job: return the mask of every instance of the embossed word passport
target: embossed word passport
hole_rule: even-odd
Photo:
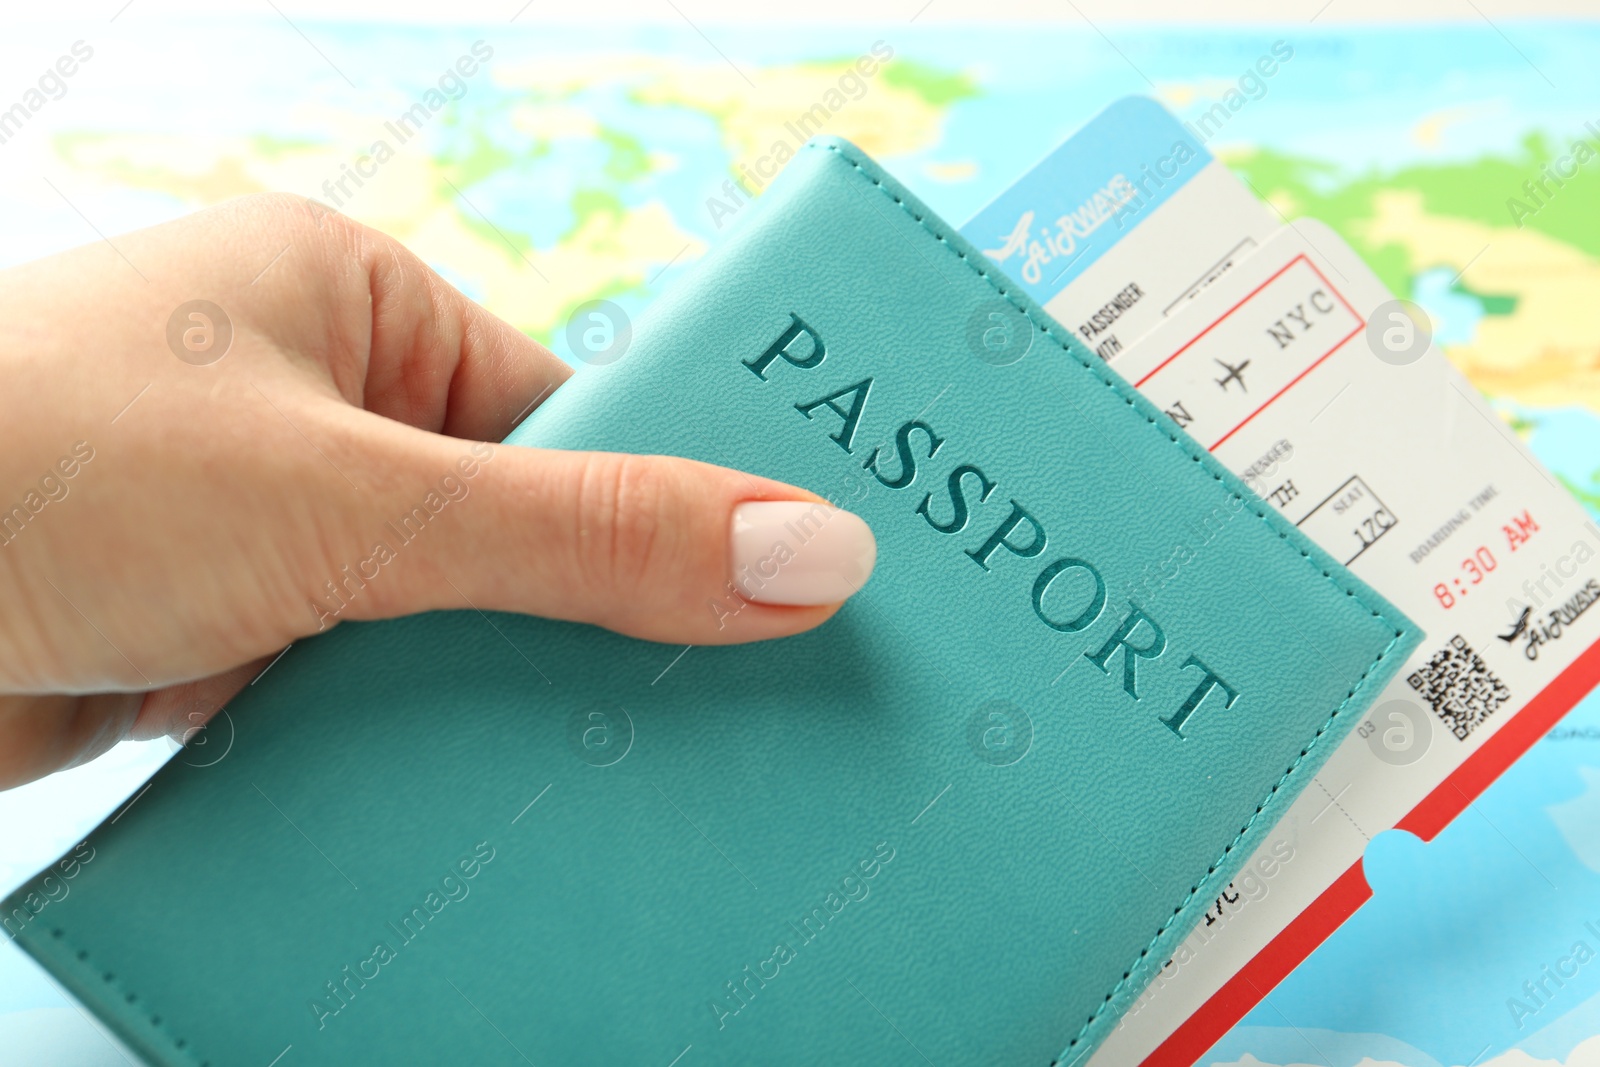
[[[827,625],[781,642],[683,650],[579,625],[463,611],[341,627],[296,646],[228,708],[204,750],[180,752],[138,800],[96,831],[66,895],[46,872],[5,902],[4,927],[132,1047],[155,1064],[973,1064],[1052,1066],[1086,1058],[1420,639],[1415,626],[1285,520],[1045,314],[967,243],[851,145],[823,139],[803,148],[727,239],[641,318],[625,358],[578,374],[512,435],[509,445],[675,453],[809,486],[869,521],[880,544],[876,575]]]

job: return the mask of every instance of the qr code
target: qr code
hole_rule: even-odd
[[[1488,667],[1482,658],[1461,635],[1452,637],[1449,645],[1434,654],[1425,666],[1409,675],[1408,682],[1429,704],[1434,713],[1458,739],[1465,740],[1471,732],[1511,698],[1510,690]]]

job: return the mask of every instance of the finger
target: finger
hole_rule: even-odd
[[[876,542],[863,520],[793,486],[682,458],[557,451],[454,442],[386,424],[367,428],[368,445],[413,475],[384,490],[351,521],[374,532],[373,543],[326,585],[314,610],[320,627],[347,617],[376,618],[442,607],[506,610],[592,623],[648,640],[696,644],[736,643],[797,633],[822,623],[868,579],[876,560]]]
[[[498,441],[571,374],[570,368],[549,351],[453,288],[408,250],[387,236],[368,230],[364,250],[371,292],[372,330],[365,394],[367,409],[414,426],[461,438]]]
[[[183,743],[205,726],[216,713],[269,666],[280,653],[275,653],[217,674],[145,693],[128,736],[135,740],[148,740],[166,735]]]
[[[81,765],[104,753],[124,737],[138,710],[142,693],[110,693],[79,696],[65,694],[0,696],[0,736],[7,740],[0,748],[0,790],[8,789],[61,769]]]
[[[0,748],[0,790],[12,788],[56,771],[82,765],[103,754],[124,738],[143,741],[167,735],[185,743],[272,661],[275,654],[209,677],[148,692],[126,692],[80,695],[32,695],[0,696],[0,733],[8,742]]]
[[[368,410],[417,428],[464,438],[498,441],[572,373],[568,366],[542,346],[464,296],[395,239],[337,213],[294,197],[269,194],[236,200],[213,210],[227,216],[227,232],[258,232],[264,249],[285,241],[281,262],[260,280],[240,287],[234,302],[259,310],[255,325],[277,343],[326,369],[340,395]],[[193,224],[215,226],[204,214]]]

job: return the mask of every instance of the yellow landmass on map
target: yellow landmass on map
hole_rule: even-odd
[[[686,160],[650,147],[626,129],[606,127],[586,93],[599,89],[623,93],[627,105],[697,111],[714,122],[738,174],[783,142],[790,154],[815,132],[844,136],[877,156],[915,153],[939,142],[948,104],[976,92],[968,78],[909,60],[882,60],[870,54],[771,66],[716,60],[696,64],[635,53],[494,64],[487,75],[506,100],[503,113],[516,136],[508,146],[470,137],[449,139],[455,156],[433,155],[434,129],[403,141],[391,122],[348,112],[318,110],[315,138],[169,136],[93,131],[56,137],[55,153],[75,174],[113,189],[155,190],[195,209],[254,192],[282,190],[314,199],[399,239],[502,317],[535,336],[549,339],[577,303],[647,288],[667,264],[689,262],[704,251],[704,243],[677,223],[663,202],[623,193],[634,182],[680,169]],[[605,154],[559,207],[574,218],[553,246],[537,248],[505,218],[483,217],[474,186],[520,152],[535,160],[555,145],[594,141]],[[976,166],[970,161],[928,163],[929,174],[945,182],[965,180]],[[379,140],[393,151],[374,167]],[[427,120],[435,124],[459,121],[454,112]]]
[[[682,230],[659,201],[630,208],[617,203],[584,214],[556,246],[538,251],[514,246],[515,236],[486,223],[444,183],[448,176],[421,146],[402,145],[359,188],[350,180],[331,198],[323,183],[338,182],[352,158],[348,146],[312,143],[285,147],[248,139],[202,140],[131,135],[84,135],[64,141],[59,152],[76,170],[114,185],[161,191],[197,208],[261,190],[283,190],[314,198],[398,239],[431,264],[447,265],[452,278],[464,283],[486,307],[530,334],[547,339],[563,323],[571,308],[586,299],[639,287],[670,261],[688,262],[704,251],[704,242]],[[574,126],[571,110],[554,109],[546,128]],[[355,143],[367,143],[379,134],[368,130]]]
[[[640,103],[694,108],[716,117],[734,165],[752,166],[781,142],[792,152],[813,135],[824,134],[846,138],[877,158],[913,153],[937,144],[942,136],[945,109],[930,103],[918,92],[892,83],[884,77],[888,64],[881,65],[871,78],[855,76],[852,59],[829,63],[784,65],[750,70],[748,84],[725,66],[663,65],[657,76],[645,80],[635,92]],[[842,77],[854,75],[864,87],[853,94],[839,85]]]
[[[923,172],[933,180],[945,183],[960,183],[970,180],[978,174],[979,166],[976,160],[966,159],[947,162],[930,162],[923,164]]]
[[[536,62],[519,62],[504,56],[496,57],[489,74],[494,85],[509,91],[527,93],[540,100],[565,97],[599,85],[637,83],[679,66],[678,62],[666,57],[633,52],[586,53],[569,56],[541,55]],[[730,68],[723,68],[729,78],[737,79],[737,73]]]
[[[734,163],[749,163],[770,152],[775,142],[785,140],[791,151],[809,136],[819,132],[847,138],[877,157],[914,152],[938,143],[946,110],[908,83],[896,84],[884,74],[896,60],[879,63],[868,54],[876,68],[871,76],[860,76],[853,56],[831,61],[768,65],[719,60],[698,63],[634,54],[615,54],[524,64],[499,64],[492,72],[493,83],[504,89],[527,94],[532,108],[546,109],[551,103],[603,83],[627,86],[631,101],[639,105],[684,107],[715,118]],[[810,113],[812,124],[803,128],[799,120]],[[813,110],[820,104],[827,114]]]
[[[1371,247],[1391,243],[1406,246],[1420,270],[1435,265],[1469,264],[1461,281],[1471,292],[1516,298],[1515,308],[1507,315],[1484,315],[1470,344],[1447,346],[1448,355],[1483,392],[1533,406],[1552,407],[1581,404],[1600,412],[1600,262],[1560,241],[1533,230],[1488,226],[1478,222],[1426,213],[1421,193],[1397,190],[1375,194],[1373,219],[1351,224]]]
[[[1175,112],[1181,112],[1200,100],[1213,100],[1218,99],[1230,90],[1239,90],[1237,80],[1224,78],[1210,78],[1192,82],[1164,83],[1157,96]]]
[[[78,134],[59,137],[56,148],[61,160],[79,171],[119,187],[152,190],[172,195],[192,204],[205,205],[271,188],[250,172],[250,164],[255,162],[252,142],[246,138],[203,140],[171,136],[100,134]]]
[[[474,279],[479,290],[475,294],[486,308],[530,334],[545,338],[562,325],[573,307],[595,296],[640,287],[668,263],[688,261],[704,252],[704,243],[680,230],[665,205],[655,201],[621,213],[593,212],[552,251],[526,253],[526,259],[503,242],[488,241],[462,227],[460,212],[448,205],[438,205],[409,231],[404,242],[428,262],[448,264],[453,275]]]
[[[529,101],[514,106],[510,118],[513,129],[536,140],[552,140],[562,138],[592,138],[599,134],[599,123],[590,111],[570,104],[543,104]]]
[[[1414,140],[1419,147],[1429,150],[1438,149],[1450,128],[1477,118],[1484,118],[1488,110],[1480,106],[1441,109],[1426,116],[1413,127],[1412,134]]]

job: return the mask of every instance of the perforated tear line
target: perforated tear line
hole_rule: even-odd
[[[1227,845],[1105,997],[1050,1067],[1057,1067],[1070,1060],[1074,1049],[1127,984],[1136,970],[1158,945],[1160,940],[1237,847],[1271,801],[1354,698],[1377,667],[1391,653],[1405,632],[1396,626],[1393,635],[1279,779],[1270,788],[1237,836]],[[811,142],[805,148],[829,150],[851,166],[908,215],[1019,312],[1040,332],[1138,413],[1134,399],[1099,365],[1089,362],[1052,331],[1052,323],[1041,322],[1015,300],[1012,291],[996,280],[992,271],[972,260],[888,187],[835,144]],[[1291,545],[1316,571],[1370,615],[1393,627],[1392,620],[1365,602],[1357,591],[1347,587],[1341,579],[1316,561],[1303,547]],[[1141,413],[1145,421],[1198,464],[1203,461],[1192,445],[1148,414]],[[1289,540],[1286,531],[1274,528],[1263,508],[1229,489],[1231,499],[1247,507],[1285,542]],[[1214,480],[1226,486],[1219,471],[1207,470]]]
[[[138,995],[118,984],[114,973],[101,971],[90,962],[87,950],[77,948],[66,939],[66,931],[57,925],[50,930],[52,938],[66,945],[70,954],[70,964],[85,972],[90,980],[99,981],[117,991],[130,1006],[140,1001]],[[155,1034],[164,1039],[174,1054],[196,1067],[210,1067],[209,1061],[202,1061],[196,1058],[195,1053],[187,1040],[177,1036],[163,1026],[160,1017],[141,1006],[138,1010],[140,1017],[151,1025]]]

